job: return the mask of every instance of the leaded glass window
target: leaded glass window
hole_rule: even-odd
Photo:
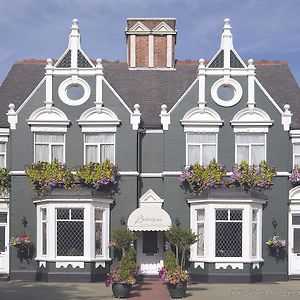
[[[114,158],[115,146],[115,134],[113,133],[86,133],[85,136],[85,161],[86,163],[93,162],[99,162],[101,163],[107,161],[105,160],[109,160],[114,163],[115,157]]]
[[[242,257],[242,229],[243,211],[240,209],[216,209],[215,214],[216,229],[215,236],[215,246],[216,244],[215,253],[215,257]]]
[[[210,161],[217,158],[217,133],[194,133],[187,133],[187,164],[189,165],[193,164],[198,163],[202,165],[208,165]]]
[[[255,257],[257,256],[257,236],[258,238],[257,229],[258,231],[257,225],[258,211],[257,209],[253,209],[252,212],[252,256]]]
[[[60,162],[64,162],[64,155],[65,135],[62,133],[35,133],[35,162],[42,161],[51,162],[55,159],[56,159]]]
[[[41,214],[42,230],[42,253],[43,255],[47,255],[47,210],[46,208],[42,208],[41,210]]]
[[[84,256],[84,209],[80,208],[57,208],[57,219],[56,223],[57,229],[57,256]]]

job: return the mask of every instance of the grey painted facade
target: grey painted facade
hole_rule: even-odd
[[[115,160],[121,174],[116,193],[112,197],[113,202],[109,207],[110,222],[107,224],[109,233],[115,228],[119,227],[122,220],[126,222],[133,211],[139,207],[139,199],[151,189],[163,202],[162,208],[170,215],[173,224],[178,223],[183,227],[191,227],[191,206],[188,202],[192,195],[179,186],[178,175],[186,166],[186,134],[181,121],[187,112],[199,105],[198,80],[194,81],[197,77],[197,69],[189,67],[182,74],[180,69],[158,74],[162,79],[166,76],[166,89],[176,89],[179,85],[168,77],[168,72],[176,72],[178,82],[186,80],[189,84],[184,87],[168,109],[170,113],[170,125],[164,131],[161,124],[157,124],[160,106],[164,102],[156,97],[152,103],[143,103],[143,97],[132,91],[133,98],[137,97],[141,104],[150,109],[146,113],[149,122],[149,116],[153,116],[153,124],[143,122],[143,115],[137,130],[132,127],[131,116],[133,112],[132,99],[121,97],[131,92],[126,91],[126,80],[136,80],[136,85],[147,84],[156,70],[149,71],[145,70],[138,80],[128,75],[136,70],[123,70],[125,66],[120,66],[120,72],[114,77],[115,68],[104,64],[104,77],[112,87],[103,82],[102,94],[103,106],[116,114],[121,123],[116,128],[115,151]],[[262,220],[260,225],[262,258],[258,263],[253,261],[242,262],[242,267],[233,267],[229,264],[225,267],[216,268],[217,262],[204,260],[203,266],[190,262],[189,270],[194,280],[209,282],[223,281],[236,282],[242,281],[246,282],[276,280],[285,280],[289,278],[288,263],[288,255],[281,257],[270,256],[264,242],[273,234],[272,220],[276,220],[278,224],[277,231],[280,237],[287,239],[289,235],[289,192],[291,188],[287,173],[291,171],[293,164],[292,145],[289,131],[283,129],[281,114],[263,90],[255,83],[255,106],[268,114],[273,123],[268,127],[266,148],[267,152],[266,156],[268,164],[275,165],[278,172],[287,172],[283,175],[275,176],[273,188],[263,192],[266,202],[261,206]],[[35,253],[29,262],[18,258],[16,249],[11,248],[9,272],[11,279],[56,281],[90,281],[103,280],[113,262],[114,253],[110,250],[110,259],[99,266],[92,260],[83,262],[83,267],[73,267],[71,263],[65,267],[57,267],[56,262],[45,260],[45,264],[35,260]],[[66,79],[72,76],[71,71],[69,75],[52,75],[52,94],[53,106],[64,112],[70,121],[66,131],[65,161],[68,166],[75,167],[84,163],[84,141],[82,128],[77,122],[84,111],[95,106],[96,94],[96,74],[80,75],[88,84],[91,90],[89,99],[80,106],[70,106],[61,101],[58,91],[59,85]],[[226,166],[226,170],[230,172],[235,162],[235,135],[231,121],[238,112],[248,106],[248,75],[234,75],[230,77],[239,83],[243,92],[241,99],[235,105],[228,107],[220,106],[212,99],[211,92],[213,84],[224,76],[208,73],[205,77],[205,106],[217,112],[223,122],[218,131],[218,162]],[[14,171],[24,171],[25,167],[34,161],[34,136],[28,123],[29,116],[37,109],[45,105],[47,87],[45,81],[18,113],[18,121],[15,129],[10,130],[8,147],[7,166]],[[10,237],[26,230],[36,247],[40,247],[37,243],[37,204],[33,203],[36,198],[25,174],[12,175],[12,185],[10,195]],[[119,79],[124,71],[124,86],[115,83],[114,78]],[[156,113],[152,107],[158,103]],[[121,102],[122,100],[129,108],[130,112]],[[64,195],[62,199],[67,200],[69,195]],[[244,192],[246,198],[251,196]],[[84,199],[85,195],[77,199]],[[24,227],[24,220],[28,223]]]

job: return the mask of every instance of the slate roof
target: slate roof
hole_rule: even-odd
[[[132,111],[135,103],[139,103],[141,107],[143,127],[160,127],[160,120],[159,115],[162,104],[166,104],[169,110],[177,101],[192,83],[196,79],[198,64],[196,61],[178,61],[176,67],[176,71],[142,70],[129,70],[126,63],[104,61],[103,64],[105,77],[110,84],[127,104]],[[8,103],[14,103],[17,109],[44,77],[46,61],[32,60],[25,60],[27,61],[16,62],[12,67],[0,88],[0,127],[8,127],[6,112],[8,112]],[[282,109],[286,103],[290,104],[293,115],[292,129],[300,129],[300,90],[293,76],[290,71],[286,62],[282,61],[274,61],[272,62],[255,62],[257,77],[265,88]]]

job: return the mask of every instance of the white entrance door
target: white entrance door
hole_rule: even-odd
[[[300,275],[300,213],[290,213],[289,220],[289,271],[289,275]]]
[[[8,211],[1,211],[0,209],[0,274],[8,274],[9,272],[9,237],[8,218]]]
[[[159,270],[163,265],[163,232],[157,231],[145,231],[141,232],[138,232],[137,249],[137,260],[140,267],[140,273],[147,275],[158,275]]]

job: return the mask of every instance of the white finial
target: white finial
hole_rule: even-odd
[[[15,108],[15,105],[12,103],[11,102],[8,106],[9,108],[9,112],[14,112]]]
[[[203,66],[205,61],[202,57],[200,60],[199,58],[199,65]]]
[[[167,105],[163,104],[162,106],[161,104],[161,111],[160,115],[159,115],[161,119],[161,123],[163,127],[163,130],[168,130],[168,127],[170,123],[170,115],[167,111]]]
[[[74,18],[72,21],[72,25],[78,26],[78,19]]]
[[[136,113],[140,113],[140,105],[139,104],[135,104],[134,107],[134,111],[135,115]]]
[[[161,113],[165,114],[166,112],[167,114],[167,105],[163,104],[162,106],[161,104]]]
[[[224,21],[224,30],[226,28],[227,29],[231,29],[230,20],[229,18],[225,18]]]
[[[254,64],[254,60],[253,59],[249,59],[248,62],[249,65],[253,65]]]
[[[284,107],[284,113],[290,113],[290,105],[289,104],[285,104]]]
[[[53,64],[53,60],[50,58],[47,59],[47,64],[48,66],[52,66]]]
[[[97,65],[102,65],[102,59],[98,58],[96,59]]]

